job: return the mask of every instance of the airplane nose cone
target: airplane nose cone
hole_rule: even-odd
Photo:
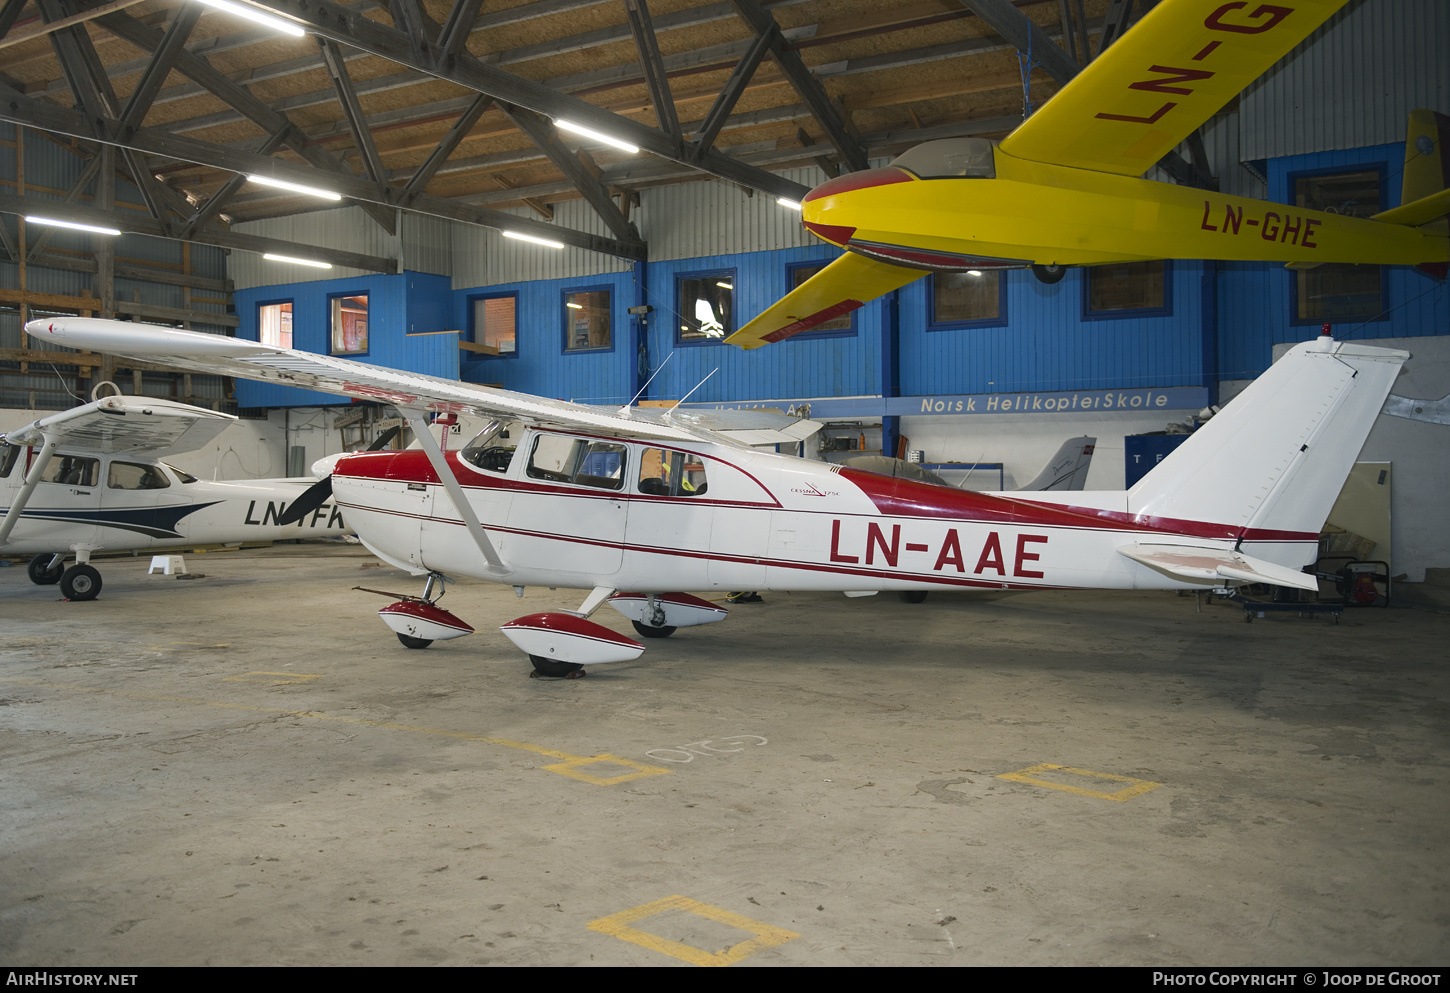
[[[850,219],[846,199],[830,200],[863,189],[913,181],[915,177],[906,171],[889,166],[850,173],[828,180],[811,190],[802,200],[802,218],[804,226],[814,234],[831,243],[844,247],[856,232],[856,226],[831,222]]]

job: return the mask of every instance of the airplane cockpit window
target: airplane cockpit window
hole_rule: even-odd
[[[995,168],[993,144],[990,140],[979,138],[954,138],[927,142],[911,148],[892,161],[892,166],[908,170],[921,179],[966,177],[971,178],[995,178]]]
[[[508,471],[516,447],[505,443],[509,433],[504,430],[504,421],[493,420],[459,452],[462,459],[479,468],[498,473],[503,473]]]
[[[699,457],[680,452],[647,447],[642,453],[638,488],[641,493],[665,496],[694,496],[704,494],[707,485],[704,463]]]
[[[155,466],[122,462],[111,462],[108,472],[108,485],[109,489],[128,490],[149,490],[166,488],[171,484],[166,475]]]
[[[623,487],[625,459],[625,446],[607,442],[590,442],[580,439],[548,434],[537,436],[526,474],[532,478],[617,490]]]
[[[41,481],[68,485],[92,487],[98,485],[100,463],[98,459],[66,455],[55,455],[43,470],[41,477]]]
[[[183,485],[197,482],[199,478],[168,463],[161,463],[174,474]]]
[[[8,478],[17,462],[21,447],[0,441],[0,478]]]

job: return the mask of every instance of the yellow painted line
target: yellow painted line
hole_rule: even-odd
[[[1164,784],[1123,776],[1046,763],[1042,763],[1014,772],[1000,775],[996,778],[1087,796],[1121,802],[1146,793]],[[1043,779],[1035,778],[1034,774],[1048,771],[1060,771],[1076,775],[1132,784],[1115,792],[1096,791]]]
[[[675,895],[589,922],[587,928],[679,959],[698,966],[715,967],[732,965],[759,951],[781,945],[802,935],[679,895]],[[662,937],[632,926],[640,921],[668,910],[679,910],[746,931],[754,936],[719,952],[711,952]]]
[[[310,680],[321,678],[322,675],[279,672],[254,671],[235,676],[222,678],[222,682],[242,682],[265,683],[272,685],[284,685],[300,683]],[[278,679],[256,678],[258,677],[285,677]]]
[[[263,713],[439,736],[518,749],[559,760],[556,764],[541,767],[546,770],[595,785],[614,785],[653,775],[670,774],[673,770],[604,754],[586,757],[523,742],[477,734],[377,720],[287,709],[136,692],[17,678],[0,678],[0,683],[33,686],[118,696],[138,700],[189,704],[228,710]],[[610,777],[598,777],[582,771],[581,767],[599,762],[609,762],[634,771]]]

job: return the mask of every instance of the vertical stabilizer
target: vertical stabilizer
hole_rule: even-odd
[[[1322,338],[1296,346],[1128,491],[1128,510],[1136,515],[1227,524],[1243,535],[1251,529],[1315,534],[1322,527],[1408,353]]]
[[[1426,109],[1418,109],[1410,112],[1407,130],[1405,162],[1402,179],[1401,206],[1425,199],[1450,187],[1450,148],[1446,147],[1450,139],[1450,116]],[[1429,224],[1429,230],[1436,235],[1446,235],[1450,228],[1443,216]]]
[[[1084,489],[1096,442],[1096,437],[1083,436],[1066,440],[1039,475],[1020,489],[1028,491],[1062,490],[1075,491]]]

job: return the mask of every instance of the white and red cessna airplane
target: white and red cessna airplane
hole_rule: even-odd
[[[307,491],[312,480],[204,481],[161,460],[202,447],[237,420],[233,416],[158,398],[112,395],[45,417],[0,436],[0,555],[33,554],[27,575],[37,585],[59,584],[65,598],[75,601],[93,600],[103,588],[100,574],[90,563],[93,553],[103,550],[145,550],[347,534],[341,513],[334,506],[310,506],[306,519],[285,516],[290,504]],[[63,562],[72,553],[76,562],[67,568]]]
[[[1219,589],[1256,582],[1316,590],[1315,579],[1301,570],[1316,557],[1318,533],[1408,353],[1319,338],[1292,350],[1130,490],[978,493],[754,450],[746,446],[807,437],[817,425],[753,412],[702,413],[635,408],[611,409],[554,401],[223,337],[92,318],[31,321],[26,331],[48,343],[389,402],[412,424],[423,450],[332,457],[328,485],[363,544],[384,560],[428,580],[422,597],[405,597],[379,612],[409,648],[467,634],[473,628],[436,604],[449,573],[524,586],[589,589],[578,611],[529,614],[501,628],[544,675],[576,675],[583,665],[634,660],[645,646],[587,619],[606,602],[628,617],[643,637],[666,637],[680,627],[720,621],[727,611],[684,590],[842,591],[848,595],[939,589]],[[458,452],[443,452],[425,427],[429,411],[491,416],[498,419]],[[501,438],[505,421],[524,425],[518,438]]]

